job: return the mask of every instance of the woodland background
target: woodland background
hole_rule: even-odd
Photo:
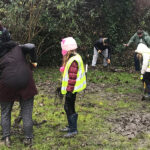
[[[145,30],[150,33],[150,27],[149,29],[150,19],[150,0],[62,0],[64,1],[56,0],[2,0],[0,3],[0,18],[11,33],[12,39],[22,44],[29,42],[36,44],[36,49],[38,60],[40,66],[60,66],[62,57],[61,54],[60,42],[63,37],[72,36],[76,39],[79,46],[79,51],[85,60],[88,53],[90,54],[90,58],[87,60],[91,63],[92,59],[93,47],[94,42],[98,39],[101,34],[110,38],[110,40],[113,52],[112,63],[114,65],[130,66],[133,62],[131,57],[136,47],[133,47],[126,49],[123,47],[123,43],[127,43],[131,36],[137,31],[138,27],[141,27]]]

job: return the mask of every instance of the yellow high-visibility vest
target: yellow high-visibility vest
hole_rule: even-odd
[[[61,92],[62,94],[66,94],[67,92],[68,81],[69,79],[68,71],[73,61],[77,61],[78,65],[78,69],[76,83],[74,87],[74,89],[72,93],[79,92],[85,89],[86,87],[86,78],[84,69],[84,65],[82,59],[80,55],[76,53],[76,55],[70,58],[67,63],[65,67],[65,69],[63,75],[62,83]]]
[[[148,67],[149,69],[150,67],[150,60],[149,58]]]

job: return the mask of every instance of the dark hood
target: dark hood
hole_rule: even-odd
[[[2,57],[12,49],[18,45],[17,43],[13,41],[8,41],[10,42],[7,42],[0,44],[0,59]]]

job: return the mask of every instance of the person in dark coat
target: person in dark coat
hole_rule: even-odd
[[[14,101],[19,101],[21,109],[21,114],[23,121],[23,126],[25,138],[24,140],[24,144],[29,145],[33,144],[32,143],[33,133],[33,129],[32,114],[34,97],[37,93],[37,91],[33,77],[31,67],[28,63],[26,59],[26,55],[29,54],[31,57],[31,61],[33,64],[33,66],[36,66],[36,62],[35,47],[28,47],[28,45],[22,46],[17,45],[14,41],[10,41],[5,43],[0,47],[0,93],[1,115],[1,122],[3,137],[6,146],[10,146],[10,139],[11,117],[11,112]]]

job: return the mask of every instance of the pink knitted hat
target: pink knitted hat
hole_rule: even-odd
[[[62,39],[61,44],[62,51],[68,51],[72,50],[77,49],[77,44],[74,38],[72,37],[69,37]]]

